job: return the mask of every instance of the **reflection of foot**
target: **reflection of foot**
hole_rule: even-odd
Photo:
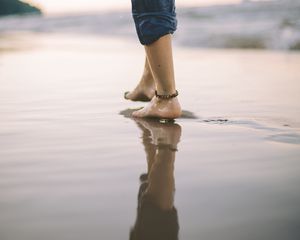
[[[182,113],[181,108],[181,107],[177,98],[167,99],[161,99],[157,97],[153,97],[150,103],[149,103],[143,108],[139,110],[132,113],[133,118],[134,117],[145,118],[149,117],[165,119],[174,119],[180,117]]]
[[[143,83],[140,83],[133,91],[129,92],[125,92],[124,97],[125,99],[133,101],[142,101],[147,102],[151,101],[151,100],[155,94],[155,89],[154,84],[149,85],[149,84],[147,85]]]
[[[150,144],[155,146],[158,147],[163,146],[161,147],[169,146],[171,151],[173,148],[174,150],[177,148],[177,144],[179,143],[181,135],[181,126],[175,123],[161,123],[158,121],[150,119],[136,118],[135,119],[136,122],[142,130],[143,132],[147,132],[147,134],[144,134],[143,137],[144,138],[150,139],[150,141],[143,141],[145,145],[146,144]]]

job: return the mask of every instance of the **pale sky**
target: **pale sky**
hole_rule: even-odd
[[[50,14],[55,13],[78,12],[95,11],[111,9],[129,9],[131,6],[131,0],[22,0],[25,2],[29,2],[33,4],[41,7],[45,12]],[[207,5],[218,4],[233,3],[237,3],[242,0],[176,0],[177,6],[196,5]]]

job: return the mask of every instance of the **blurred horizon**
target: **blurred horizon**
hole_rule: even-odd
[[[209,6],[205,7],[202,5],[191,7],[186,6],[178,7],[179,29],[174,38],[174,43],[182,46],[208,48],[231,48],[254,49],[291,50],[300,50],[300,3],[296,0],[278,0],[274,1],[242,1],[248,3],[234,5],[228,4]],[[58,13],[50,14],[46,13],[44,17],[33,15],[25,18],[22,16],[13,16],[0,19],[0,33],[34,32],[45,33],[58,33],[84,35],[113,36],[119,38],[128,38],[136,40],[135,28],[133,26],[130,9],[110,10],[97,10],[96,7],[93,11],[83,12],[85,11]],[[80,0],[74,0],[79,4]],[[127,6],[130,7],[129,0]],[[121,0],[113,0],[117,2]]]
[[[130,9],[131,5],[130,0],[112,0],[108,1],[90,0],[73,0],[71,5],[70,1],[64,0],[23,0],[21,1],[29,3],[42,9],[45,14],[56,14],[71,13],[90,12],[112,10],[119,10]],[[238,4],[242,2],[246,2],[251,0],[175,0],[178,7],[191,6],[204,6],[217,5],[234,4]],[[252,0],[253,2],[262,1],[273,1],[271,0]]]

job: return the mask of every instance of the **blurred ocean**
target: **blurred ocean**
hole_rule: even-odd
[[[267,49],[296,50],[300,49],[300,0],[281,0],[279,1],[253,2],[246,2],[236,5],[230,5],[203,7],[187,8],[178,8],[179,28],[175,36],[175,43],[185,46],[208,48],[248,48]],[[23,31],[50,33],[94,34],[133,38],[136,39],[135,31],[130,12],[105,12],[105,13],[73,15],[63,16],[28,16],[26,17],[14,16],[5,17],[0,19],[0,33],[15,32]]]

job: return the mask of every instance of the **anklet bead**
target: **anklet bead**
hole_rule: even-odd
[[[177,97],[179,94],[177,90],[176,91],[174,94],[165,95],[161,95],[157,93],[159,92],[155,91],[155,95],[157,98],[164,99],[171,99]]]

